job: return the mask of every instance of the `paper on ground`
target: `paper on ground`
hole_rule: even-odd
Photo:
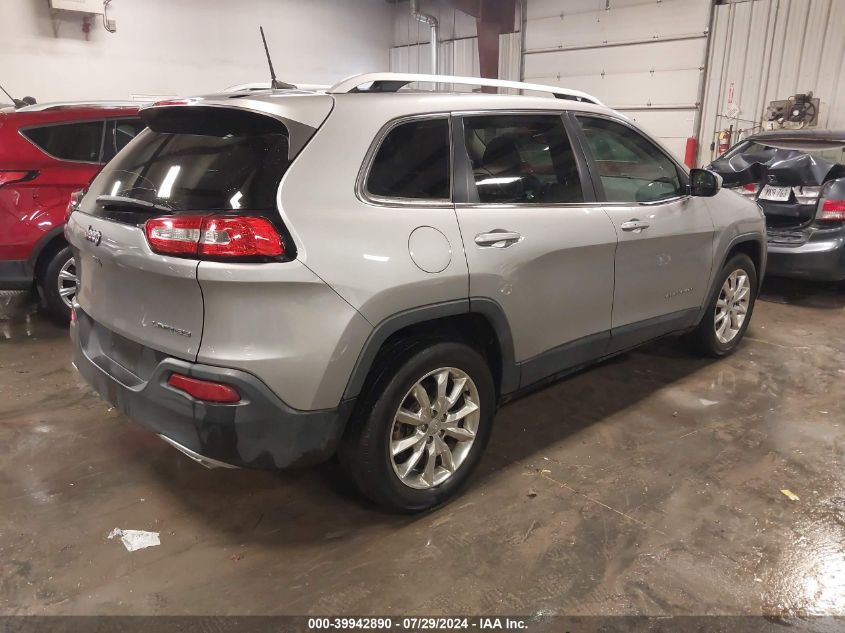
[[[137,530],[123,530],[119,528],[114,528],[108,536],[109,540],[119,536],[126,549],[131,552],[149,547],[160,545],[159,533]]]

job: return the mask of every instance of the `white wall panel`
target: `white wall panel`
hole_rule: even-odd
[[[562,0],[559,4],[561,11],[552,17],[533,18],[531,6],[536,0],[528,0],[528,19],[526,27],[526,51],[561,48],[591,46],[688,36],[701,36],[706,28],[708,17],[708,6],[706,0],[665,0],[631,4],[612,0],[610,10],[602,8],[585,12],[569,12],[568,7],[572,1],[577,8],[584,4],[581,0]]]
[[[707,162],[713,157],[709,145],[715,140],[717,132],[730,126],[750,132],[757,130],[769,102],[810,91],[822,100],[818,128],[845,128],[845,3],[841,0],[755,0],[748,2],[717,7],[703,112],[703,128],[699,162]],[[738,112],[733,118],[728,118],[731,92]]]
[[[623,47],[611,47],[561,51],[526,55],[525,64],[525,73],[526,79],[543,76],[553,76],[565,69],[567,76],[607,73],[618,74],[641,71],[645,69],[658,71],[669,70],[698,70],[703,59],[704,43],[702,39],[636,44]]]
[[[626,115],[637,120],[679,156],[683,156],[687,136],[693,135],[695,117],[706,47],[710,4],[705,0],[527,0],[527,13],[524,62],[525,80],[582,90],[594,95],[611,107],[624,109]]]
[[[662,138],[679,139],[685,142],[689,134],[689,130],[693,124],[695,113],[691,110],[626,110],[621,113],[653,133],[659,130]]]
[[[614,107],[658,105],[695,105],[700,75],[700,66],[704,53],[704,40],[698,39],[642,44],[598,49],[588,49],[531,54],[525,56],[525,81],[554,84],[586,91]]]
[[[650,133],[654,135],[678,157],[683,158],[685,153],[686,141],[694,124],[695,110],[624,110],[623,114],[637,123]]]
[[[438,73],[462,76],[479,77],[480,73],[478,41],[475,37],[452,41],[440,42],[438,49]],[[417,44],[390,48],[389,71],[394,72],[431,73],[430,44]],[[500,35],[499,78],[519,81],[519,70],[521,45],[519,33]],[[472,87],[456,86],[455,89],[461,91],[471,91]]]
[[[82,16],[67,13],[53,21],[46,0],[0,0],[0,63],[3,86],[16,95],[31,94],[40,101],[128,98],[132,95],[183,95],[216,91],[234,84],[270,80],[257,25],[265,27],[277,74],[282,80],[329,84],[353,73],[386,69],[392,38],[392,7],[383,0],[253,0],[247,3],[199,0],[113,0],[108,14],[117,20],[117,34],[108,34],[95,19],[87,39],[82,32]]]
[[[700,73],[696,70],[681,71],[637,72],[623,74],[583,75],[561,77],[543,76],[532,77],[529,81],[581,90],[597,97],[603,102],[615,108],[621,108],[659,106],[680,106],[694,108]]]

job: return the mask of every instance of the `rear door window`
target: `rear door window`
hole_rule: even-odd
[[[598,117],[577,116],[598,171],[606,201],[611,202],[654,202],[684,195],[686,184],[673,160],[648,139],[626,125]]]
[[[98,120],[64,124],[47,125],[25,129],[20,132],[41,150],[52,157],[63,160],[94,163],[100,162],[101,148],[103,140],[104,121]]]
[[[399,124],[388,132],[375,154],[366,182],[366,190],[370,195],[388,198],[440,200],[445,201],[450,199],[450,150],[448,117],[414,120]]]
[[[528,203],[535,204],[580,203],[584,201],[583,192],[576,159],[560,115],[516,114],[518,115],[469,116],[464,119],[464,138],[480,203]]]
[[[106,122],[106,129],[103,147],[102,163],[105,163],[109,161],[145,128],[145,124],[138,118],[130,119],[114,119]]]

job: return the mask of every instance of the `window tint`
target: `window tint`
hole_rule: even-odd
[[[145,125],[140,119],[116,119],[106,122],[106,132],[104,141],[102,162],[108,162],[140,132],[144,129]]]
[[[389,132],[378,149],[370,169],[366,184],[367,191],[373,195],[395,198],[428,199],[450,199],[450,161],[448,120],[444,118],[412,121],[398,125]]]
[[[583,193],[574,154],[560,115],[503,115],[470,117],[464,118],[464,134],[467,149],[472,165],[479,201],[483,203],[583,203]]]
[[[221,129],[215,134],[169,133],[148,130],[141,132],[130,148],[116,156],[91,185],[91,196],[108,195],[129,197],[169,207],[176,211],[211,211],[239,209],[261,211],[276,209],[276,194],[281,180],[290,163],[288,156],[288,138],[286,129],[281,123],[271,122],[275,127],[248,132]]]
[[[650,141],[627,126],[605,119],[590,117],[577,117],[585,134],[588,146],[596,163],[607,202],[651,202],[683,195],[685,191],[685,185],[674,162]]]
[[[100,151],[103,133],[103,121],[89,121],[69,124],[49,125],[25,130],[21,133],[43,151],[52,156],[64,160],[95,162],[100,162]]]

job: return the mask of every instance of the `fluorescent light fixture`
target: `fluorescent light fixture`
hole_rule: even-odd
[[[112,196],[116,196],[121,189],[122,182],[120,180],[116,180],[118,181],[115,181],[112,187],[110,194]]]

